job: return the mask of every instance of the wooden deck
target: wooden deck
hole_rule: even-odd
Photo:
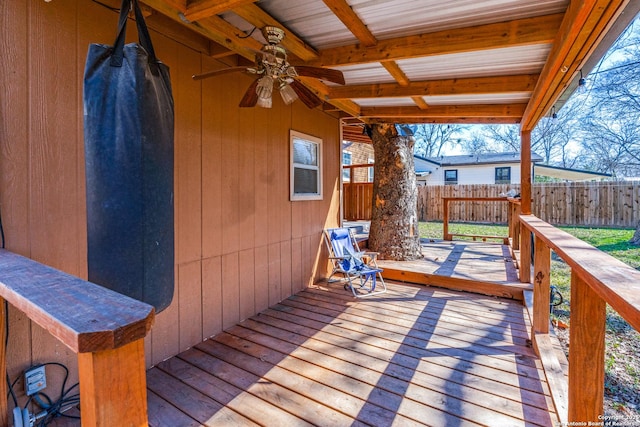
[[[389,283],[388,293],[366,299],[355,299],[338,284],[305,290],[148,371],[150,425],[158,427],[251,425],[288,426],[316,425],[325,426],[404,426],[417,425],[450,426],[484,425],[497,426],[551,426],[558,423],[540,365],[528,343],[530,325],[525,308],[517,301],[423,286]]]
[[[523,290],[531,290],[533,286],[519,282],[518,273],[509,246],[498,243],[484,242],[427,240],[423,238],[422,245],[424,258],[416,261],[379,261],[379,265],[384,269],[383,276],[388,279],[435,286],[523,300]]]

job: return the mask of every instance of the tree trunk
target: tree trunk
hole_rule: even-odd
[[[631,244],[634,245],[640,245],[640,222],[639,222],[636,229],[634,234],[630,241]]]
[[[414,141],[413,137],[398,135],[395,125],[383,124],[377,124],[372,127],[372,137],[375,159],[373,193],[373,210],[368,244],[370,250],[378,252],[381,259],[402,260],[413,260],[422,257],[419,236],[417,214],[417,191],[414,166],[413,149]]]

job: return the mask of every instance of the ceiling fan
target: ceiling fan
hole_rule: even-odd
[[[253,107],[257,105],[266,108],[272,108],[272,95],[274,90],[278,90],[283,100],[287,105],[299,98],[308,108],[314,108],[322,104],[321,100],[309,89],[296,79],[299,76],[316,78],[344,85],[345,81],[341,71],[333,69],[298,65],[294,67],[287,60],[287,52],[280,44],[286,34],[282,29],[272,26],[267,26],[262,29],[262,34],[268,43],[263,46],[261,50],[256,52],[255,66],[244,67],[246,66],[230,67],[193,76],[193,80],[201,80],[209,77],[236,72],[244,72],[255,75],[256,78],[246,91],[239,105],[241,107]]]

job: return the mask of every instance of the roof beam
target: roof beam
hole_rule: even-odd
[[[255,4],[251,3],[234,7],[232,11],[254,26],[260,29],[266,26],[275,26],[285,31],[285,36],[280,44],[290,53],[305,61],[316,60],[319,56],[317,51],[303,41],[296,35],[287,29],[283,24],[279,22]]]
[[[180,16],[183,12],[173,4],[169,4],[166,0],[141,0],[148,6],[167,16],[183,25],[187,28],[204,36],[252,61],[255,59],[255,51],[262,49],[262,44],[256,40],[250,37],[246,38],[242,38],[243,35],[241,31],[218,16],[212,16],[201,20],[196,23],[188,23],[182,20]]]
[[[421,121],[444,120],[448,122],[455,119],[463,119],[468,122],[481,123],[476,120],[485,119],[508,120],[508,123],[512,123],[519,122],[527,104],[478,104],[476,105],[462,105],[430,106],[428,110],[423,110],[418,107],[363,107],[360,111],[360,117],[369,119],[371,121],[377,119],[378,121],[399,123],[403,119],[411,119],[408,121]]]
[[[317,79],[306,77],[299,77],[298,79],[318,96],[322,100],[326,101],[352,116],[356,117],[360,115],[360,106],[351,100],[327,100],[328,86]]]
[[[582,0],[571,2],[559,29],[552,49],[546,62],[523,117],[521,128],[528,131],[533,129],[541,118],[547,113],[569,84],[575,73],[579,70],[601,40],[610,26],[624,9],[628,0]]]
[[[320,58],[309,65],[330,66],[343,66],[368,63],[456,53],[535,44],[551,43],[554,39],[559,25],[563,17],[563,13],[543,16],[444,31],[388,39],[379,41],[375,46],[369,47],[359,44],[331,48],[320,51]]]
[[[189,3],[183,13],[188,20],[193,22],[196,21],[219,14],[244,4],[255,2],[257,0],[201,0],[189,2]]]
[[[437,96],[478,94],[520,92],[532,92],[539,76],[535,75],[515,75],[513,76],[468,78],[436,80],[416,82],[411,82],[406,85],[389,83],[385,84],[356,85],[339,87],[337,86],[329,88],[328,99],[379,98],[408,97]]]
[[[331,10],[357,38],[363,45],[368,47],[375,46],[378,41],[368,28],[353,10],[345,0],[323,0],[324,2]]]

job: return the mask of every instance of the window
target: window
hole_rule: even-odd
[[[511,167],[496,167],[495,170],[495,184],[507,184],[511,183]]]
[[[373,182],[374,180],[374,167],[369,167],[368,170],[368,182]],[[373,164],[374,163],[374,159],[372,158],[368,158],[368,162],[369,164]]]
[[[458,171],[456,170],[445,170],[444,173],[444,177],[445,185],[454,185],[458,183]]]
[[[291,167],[290,178],[290,198],[292,201],[301,200],[322,200],[322,140],[296,131],[290,130]]]
[[[342,164],[343,166],[347,166],[352,164],[352,153],[343,151],[342,156]],[[344,182],[348,182],[350,181],[351,171],[354,169],[344,168],[343,169],[343,180]]]

